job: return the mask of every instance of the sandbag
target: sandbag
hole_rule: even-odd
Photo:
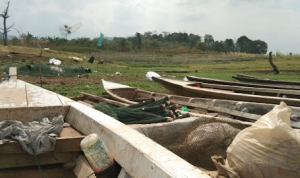
[[[227,150],[227,157],[226,161],[217,157],[212,157],[213,160],[218,170],[219,175],[234,178],[278,178],[300,178],[300,166],[299,162],[300,158],[300,133],[290,127],[290,120],[289,118],[291,111],[283,101],[279,105],[275,106],[271,111],[260,118],[251,126],[239,132]]]

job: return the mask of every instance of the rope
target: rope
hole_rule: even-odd
[[[30,143],[29,146],[30,147],[35,158],[36,163],[43,178],[46,178],[44,175],[39,163],[37,156],[33,147],[32,148],[32,143]]]

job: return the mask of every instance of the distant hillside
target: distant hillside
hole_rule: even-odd
[[[111,41],[115,38],[113,37],[108,37],[104,36],[104,39]]]

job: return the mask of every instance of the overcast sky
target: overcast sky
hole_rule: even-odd
[[[244,35],[253,40],[259,39],[265,41],[268,45],[268,51],[287,53],[291,52],[300,54],[300,0],[83,0],[11,0],[9,13],[10,17],[7,22],[7,26],[15,22],[15,28],[22,33],[29,32],[35,36],[60,36],[59,27],[65,24],[72,26],[79,22],[83,23],[82,27],[68,37],[69,38],[87,37],[91,38],[98,37],[101,31],[105,36],[114,37],[126,37],[131,36],[138,32],[142,34],[147,31],[156,31],[158,34],[164,31],[171,32],[182,32],[198,34],[203,37],[206,34],[211,34],[215,40],[224,40],[229,37],[235,41],[241,36]],[[0,9],[4,9],[7,1],[1,0]],[[17,35],[16,30],[12,30],[9,35]]]

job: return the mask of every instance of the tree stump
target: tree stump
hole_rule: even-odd
[[[272,50],[269,54],[269,61],[271,66],[272,66],[275,73],[275,74],[279,74],[280,72],[278,69],[274,64],[272,60]]]

